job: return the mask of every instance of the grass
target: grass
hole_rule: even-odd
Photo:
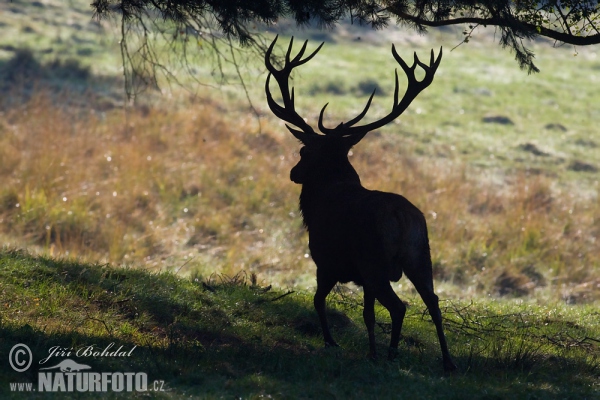
[[[394,397],[401,393],[403,397],[420,398],[593,398],[597,392],[599,364],[597,311],[590,306],[536,305],[525,302],[486,300],[444,302],[443,312],[451,350],[461,371],[448,377],[443,374],[434,328],[420,301],[411,298],[404,328],[404,339],[398,360],[370,362],[366,359],[367,345],[359,294],[339,292],[331,296],[329,304],[334,335],[339,339],[342,349],[324,349],[316,316],[313,311],[311,294],[303,291],[289,293],[267,287],[252,276],[243,275],[181,278],[171,273],[153,273],[135,268],[122,268],[35,256],[6,249],[0,253],[0,267],[2,302],[2,353],[6,354],[16,342],[29,344],[35,360],[45,359],[51,346],[78,347],[94,344],[102,349],[111,342],[128,350],[137,346],[127,360],[104,357],[75,358],[77,362],[91,365],[93,370],[147,372],[149,381],[164,380],[166,390],[151,397],[174,397],[187,396],[205,398],[235,397],[246,398],[335,398]],[[3,391],[14,398],[26,398],[26,394],[8,393],[8,382],[37,382],[36,367],[25,373],[16,373],[4,362],[0,370]],[[387,345],[390,323],[387,313],[377,307],[378,345],[383,353]]]
[[[118,39],[112,34],[117,25],[113,22],[105,20],[101,21],[94,18],[88,1],[72,0],[66,2],[51,0],[35,2],[16,0],[0,5],[2,13],[0,21],[4,34],[0,42],[2,51],[6,55],[20,49],[29,49],[44,62],[60,58],[77,59],[86,66],[93,67],[95,73],[102,71],[101,75],[118,75],[118,66],[115,62],[118,58],[118,53],[112,54],[113,49],[118,48]]]
[[[100,112],[54,106],[54,96],[40,94],[21,107],[5,111],[0,142],[0,175],[5,183],[0,190],[0,230],[13,246],[28,246],[49,255],[66,255],[105,262],[142,264],[157,270],[180,269],[182,273],[224,273],[232,275],[243,269],[280,286],[311,287],[315,268],[308,257],[307,240],[296,208],[298,189],[286,176],[297,158],[295,141],[271,121],[264,120],[262,133],[255,133],[255,122],[250,116],[220,117],[219,104],[206,99],[187,108],[161,108],[149,106],[133,110]],[[521,171],[490,180],[490,173],[460,161],[415,154],[414,144],[397,135],[374,135],[357,147],[351,158],[366,186],[401,193],[419,206],[428,218],[436,277],[443,296],[497,295],[561,299],[572,303],[596,301],[600,282],[598,241],[599,207],[595,197],[577,197],[558,186],[549,176]],[[410,285],[398,286],[403,291],[412,290]]]
[[[422,154],[460,159],[484,168],[514,171],[529,169],[537,169],[549,174],[563,176],[569,180],[585,180],[597,190],[597,176],[572,172],[572,164],[577,161],[585,162],[597,167],[599,161],[596,152],[586,146],[597,141],[593,122],[597,116],[597,111],[588,105],[598,101],[597,94],[588,85],[596,79],[598,63],[593,49],[585,49],[574,59],[571,49],[550,49],[545,44],[532,44],[540,59],[541,74],[529,76],[516,68],[513,60],[504,53],[490,52],[491,41],[484,34],[479,43],[470,43],[453,51],[448,50],[457,39],[451,35],[433,33],[424,44],[412,45],[396,44],[401,56],[411,61],[413,48],[423,58],[427,58],[429,49],[445,44],[445,54],[440,68],[432,85],[416,99],[404,115],[382,132],[386,134],[399,133],[415,144],[415,151]],[[387,114],[393,91],[393,69],[395,65],[386,42],[384,46],[360,41],[351,45],[327,43],[319,55],[297,73],[294,83],[304,114],[311,120],[315,120],[320,106],[329,102],[327,121],[332,125],[356,115],[366,101],[366,93],[358,97],[360,84],[373,80],[377,81],[385,94],[375,97],[371,118]],[[536,155],[522,147],[527,144],[533,144],[541,148],[545,156]],[[486,118],[502,116],[509,124],[486,122]],[[325,89],[330,85],[340,88],[339,94]],[[315,92],[311,85],[317,85],[324,90]],[[365,54],[369,54],[369,60],[365,63]]]

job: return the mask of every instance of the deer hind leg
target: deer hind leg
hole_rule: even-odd
[[[443,366],[445,371],[453,371],[457,369],[450,355],[443,328],[441,311],[439,307],[439,301],[438,296],[434,293],[433,282],[431,267],[431,263],[429,261],[423,269],[417,272],[405,268],[405,273],[414,285],[427,307],[431,317],[435,325],[441,349],[443,361]]]
[[[319,318],[325,342],[325,346],[339,346],[334,340],[331,335],[328,324],[325,311],[325,302],[326,298],[337,282],[325,278],[317,274],[317,290],[314,297],[314,306]]]
[[[406,307],[393,290],[389,282],[386,281],[384,284],[379,285],[376,297],[379,302],[389,311],[392,322],[392,330],[388,358],[391,360],[395,358],[397,354],[397,350],[400,338],[400,335],[404,317],[406,312]]]
[[[364,291],[364,301],[363,316],[365,324],[367,328],[368,335],[369,341],[369,358],[373,359],[377,358],[374,332],[375,320],[374,303],[375,305],[375,296],[372,291],[365,288]]]

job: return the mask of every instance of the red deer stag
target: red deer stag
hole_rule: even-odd
[[[309,235],[309,247],[317,269],[317,286],[314,303],[322,328],[326,346],[337,346],[329,330],[325,312],[325,299],[336,283],[352,281],[364,287],[364,309],[363,314],[369,337],[370,357],[376,358],[374,304],[376,299],[389,311],[392,321],[392,329],[389,353],[390,360],[396,355],[406,307],[391,287],[390,281],[398,281],[404,272],[414,285],[427,307],[437,330],[442,353],[444,370],[449,371],[457,369],[449,353],[443,329],[441,313],[433,285],[429,242],[425,217],[420,210],[401,195],[365,189],[361,184],[360,178],[348,159],[348,153],[368,132],[382,127],[401,115],[418,94],[431,84],[442,57],[442,50],[436,60],[432,49],[430,65],[423,64],[415,54],[413,65],[409,67],[392,46],[392,54],[408,77],[408,86],[402,99],[398,101],[399,87],[397,70],[395,76],[395,90],[392,111],[380,120],[362,125],[356,125],[367,113],[375,92],[370,97],[364,109],[356,118],[330,129],[323,125],[324,105],[318,120],[318,127],[323,134],[317,134],[294,109],[294,88],[290,89],[288,81],[292,70],[312,59],[324,44],[302,60],[307,45],[307,41],[292,60],[291,55],[293,40],[289,44],[283,68],[278,71],[270,61],[276,37],[265,54],[265,63],[269,72],[265,88],[269,107],[277,117],[296,127],[286,126],[293,135],[303,143],[298,164],[291,170],[290,179],[302,187],[299,201],[304,223]],[[270,92],[269,86],[271,75],[275,78],[281,92],[283,106],[277,103]],[[425,77],[419,82],[415,76],[415,69],[418,64],[425,72]]]

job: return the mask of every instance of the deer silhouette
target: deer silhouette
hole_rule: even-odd
[[[375,320],[374,304],[376,299],[389,311],[392,321],[392,329],[388,358],[392,359],[396,357],[406,307],[393,290],[390,281],[398,281],[404,273],[414,285],[428,309],[437,331],[445,370],[451,371],[457,368],[451,358],[442,326],[442,318],[437,296],[434,292],[429,242],[425,217],[420,210],[401,195],[366,189],[361,184],[360,178],[348,159],[348,153],[366,134],[387,124],[402,114],[419,93],[431,84],[442,57],[442,49],[436,59],[432,50],[429,66],[420,61],[415,53],[413,65],[409,67],[392,46],[392,54],[407,76],[408,82],[406,91],[400,101],[398,75],[396,70],[393,108],[390,113],[377,121],[362,125],[356,125],[367,113],[375,92],[371,94],[364,109],[357,117],[334,128],[324,127],[323,120],[326,105],[322,108],[318,121],[319,134],[296,112],[294,102],[294,89],[289,87],[289,76],[293,69],[311,60],[322,47],[324,43],[308,56],[302,59],[308,45],[306,40],[296,56],[292,58],[293,37],[290,42],[282,69],[277,69],[271,62],[271,55],[276,42],[276,36],[265,54],[265,64],[269,72],[265,86],[266,96],[269,107],[276,116],[295,127],[286,124],[287,129],[304,145],[300,150],[300,161],[291,169],[290,180],[302,186],[299,203],[304,223],[309,235],[309,248],[316,267],[317,289],[314,298],[314,305],[320,321],[326,346],[338,346],[330,333],[325,311],[325,299],[335,285],[352,281],[364,289],[364,320],[368,332],[370,357],[377,358],[374,332]],[[280,89],[283,105],[275,101],[270,91],[271,75],[275,79]],[[426,72],[424,78],[419,81],[414,74],[417,64]]]

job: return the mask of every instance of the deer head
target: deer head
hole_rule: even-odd
[[[324,115],[327,104],[321,109],[318,121],[319,134],[296,112],[294,101],[294,89],[289,87],[289,76],[293,69],[309,61],[317,54],[324,44],[323,43],[307,57],[302,59],[308,45],[306,40],[296,56],[292,58],[293,37],[288,47],[283,68],[278,71],[271,62],[271,55],[278,38],[276,36],[265,54],[265,64],[269,72],[266,82],[265,88],[268,105],[276,116],[294,126],[286,125],[287,129],[305,145],[300,151],[301,161],[292,169],[290,177],[293,182],[303,184],[310,180],[330,181],[331,179],[340,180],[358,180],[358,176],[350,164],[347,157],[349,150],[355,145],[369,132],[384,126],[400,116],[417,96],[422,91],[431,84],[442,57],[442,48],[436,59],[432,49],[429,65],[422,63],[415,52],[413,65],[409,66],[397,53],[394,45],[392,45],[392,54],[406,75],[408,83],[404,96],[399,100],[399,83],[397,71],[395,69],[395,86],[393,103],[391,112],[379,120],[363,125],[357,125],[367,113],[375,94],[374,90],[362,112],[354,118],[333,128],[326,127],[323,122]],[[277,104],[270,91],[270,81],[272,75],[276,81],[282,95],[283,105]],[[414,74],[418,64],[425,72],[424,78],[419,81]]]

